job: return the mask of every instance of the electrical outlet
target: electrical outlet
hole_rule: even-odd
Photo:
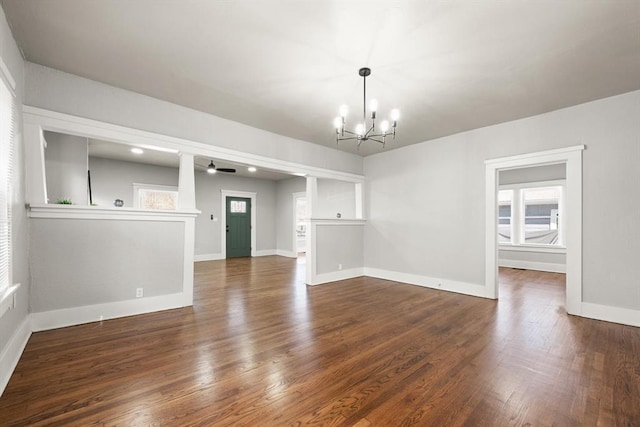
[[[136,288],[136,298],[140,298],[143,297],[143,288]]]
[[[342,264],[338,264],[338,270],[342,270]]]

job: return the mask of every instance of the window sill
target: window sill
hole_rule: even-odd
[[[331,218],[312,218],[308,220],[313,224],[324,225],[364,225],[367,221],[363,219]]]
[[[175,221],[182,221],[188,218],[197,216],[200,212],[199,210],[183,210],[169,211],[129,208],[70,205],[46,204],[32,204],[28,206],[28,214],[30,218],[51,218],[74,219],[100,219],[123,220],[152,220]]]
[[[0,318],[2,318],[5,313],[15,308],[15,295],[17,290],[20,286],[20,284],[15,284],[17,285],[9,286],[0,296]]]
[[[509,245],[499,244],[498,247],[499,250],[508,251],[532,252],[547,253],[557,253],[562,254],[566,253],[566,247],[555,247],[536,245]]]

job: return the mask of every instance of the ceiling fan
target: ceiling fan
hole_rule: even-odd
[[[211,160],[209,164],[207,167],[207,173],[211,174],[215,174],[216,172],[235,173],[236,173],[236,169],[234,168],[216,168],[215,164]]]

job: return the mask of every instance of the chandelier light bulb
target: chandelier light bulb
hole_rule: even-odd
[[[340,117],[336,117],[333,122],[335,128],[338,132],[342,127],[342,118]]]
[[[376,99],[372,99],[369,106],[372,113],[374,113],[377,111],[378,107],[378,102]]]
[[[347,116],[348,112],[348,106],[344,104],[340,106],[339,111],[340,117],[344,118]]]
[[[360,136],[364,135],[364,131],[365,127],[364,124],[360,123],[356,126],[355,133]]]
[[[398,120],[400,116],[399,110],[397,109],[392,109],[391,112],[391,118],[394,122]]]
[[[381,123],[380,127],[382,132],[385,133],[388,131],[389,127],[389,122],[387,120],[383,120]]]

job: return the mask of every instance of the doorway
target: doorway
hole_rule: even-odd
[[[247,257],[251,256],[251,199],[247,198],[231,197],[226,197],[226,258],[241,257]]]
[[[565,234],[566,240],[566,309],[569,314],[581,315],[582,305],[582,153],[584,145],[578,146],[489,160],[485,161],[486,182],[486,211],[485,215],[486,227],[485,269],[487,297],[497,299],[499,294],[498,283],[498,219],[498,172],[505,170],[562,163],[566,164],[566,195],[565,199],[567,211],[572,213],[571,221],[567,221]]]
[[[298,192],[293,194],[293,241],[292,245],[293,251],[293,255],[297,256],[307,251],[307,222],[308,220],[306,192]]]

